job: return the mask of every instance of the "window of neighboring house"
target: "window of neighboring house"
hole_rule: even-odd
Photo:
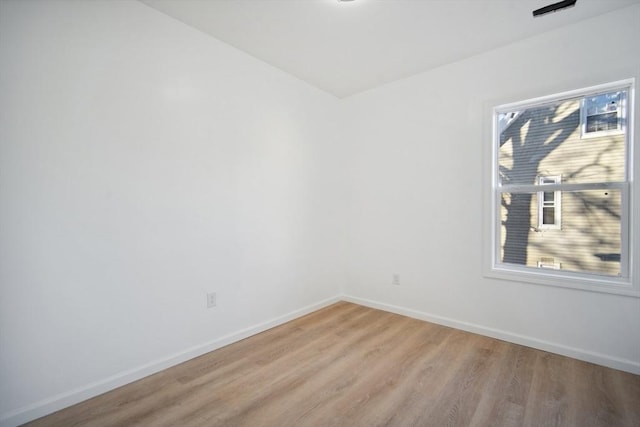
[[[631,279],[632,266],[631,247],[633,242],[630,225],[632,212],[631,193],[630,146],[627,120],[632,117],[633,79],[504,105],[493,109],[493,129],[491,237],[491,262],[487,274],[493,277],[640,296],[640,286]],[[554,230],[551,234],[540,231]]]
[[[615,90],[611,92],[591,95],[584,98],[582,102],[581,111],[581,131],[583,137],[591,137],[601,135],[618,133],[623,132],[625,113],[625,100],[626,91]]]
[[[540,191],[537,196],[538,198],[538,229],[561,229],[561,191]],[[538,185],[561,184],[561,176],[543,176],[538,178]]]
[[[542,257],[537,263],[537,267],[540,268],[544,268],[558,270],[561,268],[561,264],[556,262],[554,258],[550,257]]]

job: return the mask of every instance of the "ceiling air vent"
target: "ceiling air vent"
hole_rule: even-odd
[[[559,11],[567,8],[572,7],[576,4],[577,0],[564,0],[541,8],[533,11],[533,16],[536,17],[544,15],[553,12]]]

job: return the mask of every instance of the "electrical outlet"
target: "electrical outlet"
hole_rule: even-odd
[[[400,279],[399,274],[393,274],[392,279],[392,284],[396,286],[399,286],[400,284]]]
[[[207,308],[211,308],[216,306],[216,293],[214,292],[210,292],[212,293],[207,293]]]

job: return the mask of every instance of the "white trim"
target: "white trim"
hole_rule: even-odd
[[[490,220],[487,231],[490,248],[486,251],[488,255],[483,268],[484,276],[499,279],[613,294],[640,297],[640,284],[633,280],[634,268],[631,233],[634,231],[632,225],[634,214],[631,186],[633,182],[633,122],[635,94],[635,77],[605,84],[588,87],[501,105],[492,107],[490,164],[489,211],[487,216]],[[501,263],[501,228],[499,224],[501,216],[501,192],[519,192],[536,193],[540,191],[539,185],[519,184],[501,185],[499,178],[499,130],[498,117],[500,113],[523,110],[532,106],[542,107],[564,101],[615,91],[626,90],[627,94],[623,99],[625,104],[623,109],[626,122],[623,126],[626,130],[625,153],[625,182],[574,184],[550,184],[544,187],[546,191],[574,191],[610,188],[620,188],[622,201],[620,226],[621,230],[621,258],[620,267],[621,277],[610,276],[587,273],[576,273],[563,270],[553,270],[507,264]]]
[[[545,191],[582,191],[591,190],[614,189],[622,189],[628,187],[628,183],[624,182],[599,182],[597,183],[565,184],[545,184]],[[499,191],[504,192],[535,193],[540,191],[540,186],[536,184],[535,185],[519,184],[513,184],[511,185],[498,187]]]
[[[0,419],[0,427],[12,427],[28,422],[130,383],[220,348],[265,331],[340,301],[340,296],[335,296],[288,313],[270,320],[248,327],[206,343],[201,344],[150,362],[144,365],[125,371],[95,382],[51,397],[2,415]]]
[[[492,270],[484,272],[485,277],[548,286],[579,290],[583,291],[603,293],[627,296],[640,298],[640,290],[634,288],[629,278],[622,278],[611,276],[605,276],[561,270],[562,273],[548,269],[538,269],[530,267],[502,264],[498,264]]]
[[[631,360],[619,358],[578,348],[539,339],[477,324],[458,320],[421,311],[352,296],[344,295],[342,300],[398,314],[433,323],[446,326],[481,335],[561,355],[615,369],[640,375],[640,363]]]
[[[636,256],[640,250],[640,240],[637,235],[640,231],[634,228],[634,220],[640,213],[640,204],[635,200],[631,185],[635,181],[634,174],[636,163],[634,157],[636,154],[634,147],[636,143],[635,136],[635,119],[639,113],[636,109],[636,98],[635,79],[632,79],[628,90],[627,101],[627,111],[634,114],[627,114],[626,121],[627,128],[626,165],[625,178],[629,184],[622,189],[623,193],[621,210],[628,213],[625,221],[621,223],[621,234],[622,236],[621,247],[627,250],[621,253],[621,265],[625,270],[629,278],[636,277],[635,289],[640,296],[640,280],[635,276],[639,273],[637,260]],[[633,241],[630,236],[637,236]]]
[[[539,106],[550,105],[555,103],[580,97],[593,95],[627,87],[633,87],[635,83],[635,78],[630,78],[604,84],[591,86],[586,88],[560,92],[556,94],[548,95],[510,103],[506,103],[494,108],[494,117],[498,113],[507,113],[513,111],[518,111],[535,104]]]

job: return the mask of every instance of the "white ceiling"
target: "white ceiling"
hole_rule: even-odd
[[[341,98],[483,52],[509,43],[639,2],[640,0],[578,0],[575,7],[533,19],[531,11],[559,0],[356,0],[347,3],[334,0],[140,0],[146,4],[334,95]],[[594,36],[600,33],[615,40],[615,29],[594,28]],[[577,40],[571,42],[582,43],[587,41]]]

